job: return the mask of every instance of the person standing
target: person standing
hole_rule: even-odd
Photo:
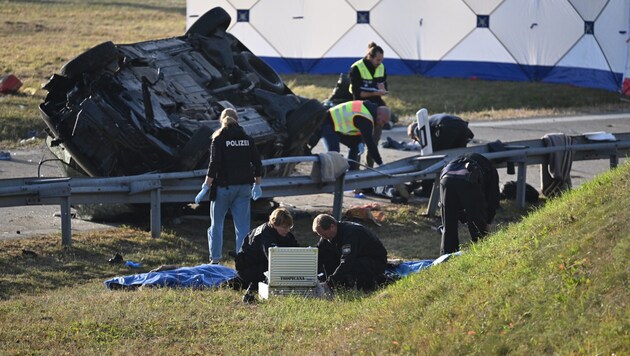
[[[268,271],[268,252],[270,247],[299,247],[298,243],[291,231],[293,227],[293,220],[292,216],[288,210],[283,208],[277,208],[271,213],[267,222],[250,231],[241,249],[236,258],[236,269],[238,273],[237,277],[232,281],[233,288],[238,289],[248,288],[251,283],[251,290],[258,290],[258,283],[265,280],[264,272]]]
[[[365,143],[369,153],[377,164],[381,165],[383,163],[377,146],[373,138],[373,132],[375,127],[381,127],[390,120],[390,111],[388,107],[384,106],[379,106],[369,101],[365,101],[355,100],[334,106],[328,110],[322,126],[322,137],[327,151],[333,151],[340,152],[340,142],[349,147],[348,159],[355,161],[350,163],[350,169],[354,170],[358,169],[358,163],[355,163],[359,157],[359,144]]]
[[[443,169],[440,176],[440,193],[442,228],[441,255],[459,251],[458,224],[460,219],[467,224],[473,243],[487,235],[499,204],[500,197],[498,172],[487,158],[477,153],[465,153],[448,163]]]
[[[350,80],[350,84],[349,88],[354,100],[368,100],[374,103],[378,106],[387,106],[382,97],[388,94],[387,85],[387,77],[385,67],[383,63],[384,55],[384,50],[373,42],[368,43],[368,50],[364,58],[360,59],[352,64],[348,75]],[[383,126],[375,126],[372,137],[375,144],[378,145],[382,135]],[[369,151],[366,158],[368,167],[373,167],[375,162]]]
[[[330,287],[341,287],[352,288],[356,286],[357,289],[368,291],[374,290],[379,284],[385,281],[384,273],[387,263],[387,251],[377,236],[363,226],[352,222],[339,222],[329,214],[320,214],[313,221],[312,230],[320,236],[318,244],[318,256],[319,272],[324,274],[326,284]]]
[[[196,204],[200,202],[213,184],[216,191],[216,197],[211,196],[210,213],[211,225],[207,230],[211,263],[218,264],[222,256],[223,234],[224,221],[228,210],[231,211],[236,237],[236,253],[240,250],[250,227],[250,198],[257,199],[262,195],[261,187],[262,163],[254,141],[238,123],[238,115],[234,109],[228,108],[222,111],[220,118],[221,128],[213,133],[210,151],[210,159],[206,177],[201,190],[195,199]]]

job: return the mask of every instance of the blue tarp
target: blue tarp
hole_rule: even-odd
[[[236,270],[222,265],[216,265],[207,264],[194,267],[183,267],[171,270],[145,273],[127,276],[116,277],[104,282],[108,289],[133,289],[141,286],[164,287],[199,288],[212,287],[216,287],[236,276]]]
[[[162,287],[199,288],[216,287],[235,277],[237,273],[235,269],[220,265],[207,264],[194,267],[183,267],[171,270],[144,273],[140,274],[118,277],[105,281],[105,284],[108,289],[134,289],[141,286]],[[438,259],[432,260],[406,261],[395,267],[386,269],[388,273],[396,275],[400,277],[404,277],[445,261],[452,256],[461,254],[458,253],[442,255]]]
[[[403,262],[395,267],[388,267],[385,272],[402,277],[408,276],[413,273],[416,273],[422,270],[438,264],[443,262],[447,260],[451,257],[461,255],[461,252],[455,252],[457,253],[443,255],[434,260],[429,260],[409,261]]]

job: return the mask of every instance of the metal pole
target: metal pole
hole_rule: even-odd
[[[334,198],[333,209],[333,217],[338,221],[341,219],[343,202],[344,184],[345,177],[345,173],[340,175],[335,182]]]
[[[440,198],[440,177],[441,171],[436,173],[433,186],[427,206],[426,215],[431,217],[435,216],[435,212],[437,211],[438,205]]]
[[[151,190],[151,211],[150,216],[151,234],[152,238],[159,238],[161,234],[161,204],[160,200],[161,198],[160,189]]]
[[[522,161],[518,161],[517,184],[517,192],[516,197],[517,203],[520,208],[525,208],[525,202],[526,180],[526,175],[527,165],[525,164],[525,160],[520,160]]]
[[[70,207],[69,196],[61,198],[60,210],[61,208],[61,219],[62,241],[62,246],[69,246],[72,244],[71,227],[71,216]]]

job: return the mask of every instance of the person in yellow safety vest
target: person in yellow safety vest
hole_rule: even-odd
[[[384,53],[383,49],[373,42],[368,44],[368,51],[365,57],[355,62],[351,67],[348,75],[350,80],[350,85],[349,89],[353,96],[353,100],[368,100],[380,106],[386,106],[382,97],[388,94],[387,88],[385,67],[383,63]],[[373,137],[376,144],[380,140],[382,133],[382,127],[375,127]],[[374,166],[374,159],[368,152],[367,159],[367,164],[370,168]]]
[[[364,143],[367,147],[368,153],[373,157],[375,162],[380,165],[383,163],[379,152],[378,147],[373,138],[373,132],[375,127],[381,127],[389,121],[390,117],[390,109],[386,106],[378,106],[372,102],[366,100],[364,101],[356,100],[336,105],[329,109],[322,125],[322,136],[324,145],[327,151],[333,151],[340,152],[340,142],[349,148],[348,159],[353,161],[357,161],[359,153],[359,144]],[[351,171],[358,169],[358,163],[354,162],[349,162]]]

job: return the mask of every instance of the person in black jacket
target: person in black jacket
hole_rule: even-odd
[[[379,106],[387,106],[382,97],[388,95],[387,86],[387,77],[385,67],[383,63],[384,55],[384,51],[382,47],[371,41],[368,45],[368,51],[364,57],[353,63],[349,71],[348,76],[351,84],[349,88],[352,94],[354,100],[367,100],[372,102]],[[385,123],[382,125],[375,125],[373,132],[372,139],[377,146],[382,136],[383,126],[389,123]],[[369,150],[365,161],[368,167],[374,167],[375,160]]]
[[[236,257],[236,269],[238,273],[233,285],[234,289],[246,288],[251,284],[250,290],[258,290],[258,283],[265,280],[264,272],[268,271],[268,251],[270,247],[295,247],[300,246],[291,231],[293,224],[293,219],[289,211],[283,208],[278,208],[273,211],[269,217],[269,221],[250,231],[240,251]]]
[[[211,193],[211,204],[210,208],[211,226],[207,229],[211,263],[218,264],[222,256],[223,227],[226,214],[230,209],[236,232],[236,253],[240,250],[246,236],[250,229],[250,198],[257,199],[262,194],[261,187],[262,163],[254,141],[238,124],[237,112],[233,109],[229,108],[222,111],[220,119],[221,128],[214,132],[210,150],[210,160],[205,181],[202,185],[202,189],[194,200],[198,204],[212,184],[216,190],[216,197]]]
[[[317,245],[318,249],[318,255],[319,273],[323,273],[327,285],[331,287],[338,287],[355,288],[367,291],[374,290],[378,284],[385,281],[384,274],[387,262],[387,251],[377,236],[361,225],[350,222],[337,222],[335,218],[327,214],[320,214],[313,220],[312,230],[319,235],[320,239]]]
[[[430,133],[433,152],[448,149],[466,147],[469,142],[474,138],[474,133],[468,128],[468,122],[457,116],[450,114],[442,113],[429,116]],[[425,179],[420,182],[421,189],[413,192],[417,195],[425,197],[429,197],[434,185],[434,179]],[[418,123],[415,121],[407,127],[407,134],[409,138],[419,143],[421,142],[421,135],[417,127]]]
[[[487,235],[499,204],[500,197],[498,172],[487,158],[477,153],[466,153],[449,162],[441,172],[440,191],[442,230],[441,254],[453,253],[459,250],[458,223],[460,219],[466,222],[473,242]]]

